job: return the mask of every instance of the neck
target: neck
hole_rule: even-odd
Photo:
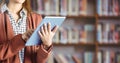
[[[15,3],[11,2],[10,3],[9,1],[8,6],[10,12],[18,14],[22,8],[22,4]]]

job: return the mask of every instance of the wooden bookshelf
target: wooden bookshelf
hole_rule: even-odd
[[[99,19],[120,19],[120,16],[98,16]]]
[[[101,47],[120,47],[120,43],[114,44],[116,43],[98,43],[98,46]]]
[[[107,42],[109,43],[103,43],[105,42],[99,43],[97,40],[98,26],[98,24],[102,22],[103,20],[106,21],[101,23],[105,24],[107,22],[108,23],[112,23],[116,22],[120,23],[120,15],[115,16],[113,15],[109,16],[111,15],[99,15],[98,9],[99,11],[98,7],[100,7],[96,5],[98,5],[98,1],[101,1],[99,0],[87,0],[87,4],[86,2],[87,7],[86,12],[88,14],[84,15],[70,15],[68,14],[64,16],[68,17],[65,19],[75,19],[75,23],[76,21],[78,25],[79,24],[83,23],[83,22],[88,24],[89,23],[94,25],[95,27],[94,32],[93,30],[94,34],[94,42],[92,43],[88,43],[90,42],[86,43],[78,41],[78,43],[74,44],[68,42],[67,44],[55,43],[52,44],[56,47],[60,47],[59,46],[62,48],[63,47],[67,47],[65,48],[69,47],[73,47],[78,49],[76,50],[80,49],[81,51],[82,47],[81,49],[80,46],[85,47],[85,48],[90,50],[95,53],[93,63],[99,63],[97,57],[98,59],[97,55],[98,57],[98,52],[102,50],[99,50],[99,48],[104,47],[110,48],[108,47],[119,48],[120,47],[120,43],[111,43]],[[53,14],[55,15],[51,14],[53,15],[50,14],[49,16],[63,16],[65,15],[56,14],[58,15]],[[70,1],[68,0],[62,0],[65,1]],[[92,50],[89,48],[94,48]],[[46,16],[44,13],[43,16]],[[108,0],[104,0],[102,1],[106,1]],[[60,7],[59,10],[60,11],[61,11]],[[84,59],[83,62],[81,63],[84,63]],[[102,62],[100,63],[103,63],[103,59]],[[71,1],[73,0],[69,0]],[[77,4],[76,5],[77,7]],[[119,12],[120,14],[120,11]]]
[[[74,15],[42,15],[45,16],[66,16],[68,18],[83,18],[81,19],[85,18],[84,19],[86,18],[91,19],[95,19],[95,16],[91,16],[81,15],[72,16]]]
[[[55,44],[55,43],[52,45],[57,46],[73,46],[77,47],[82,46],[86,47],[87,46],[95,46],[95,44],[93,43],[82,43],[70,44]]]
[[[77,16],[67,16],[67,18],[83,18],[86,19],[84,18],[88,19],[86,18],[91,19],[95,19],[95,16],[86,16],[81,15]]]

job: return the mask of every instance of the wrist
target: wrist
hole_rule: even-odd
[[[27,41],[27,39],[23,33],[22,35],[22,39],[25,41]]]
[[[49,49],[52,45],[53,44],[49,45],[42,44],[44,49],[46,50],[50,50]]]

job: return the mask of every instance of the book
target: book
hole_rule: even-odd
[[[108,5],[108,15],[111,16],[113,15],[113,4],[112,0],[109,0]]]
[[[93,43],[94,41],[94,25],[90,24],[86,24],[85,26],[84,24],[84,27],[86,35],[86,42]]]
[[[93,63],[94,57],[94,53],[92,52],[85,52],[84,55],[84,63]]]
[[[118,0],[118,2],[119,14],[120,16],[120,0]]]
[[[108,14],[108,0],[102,0],[102,14],[105,16],[109,15]]]
[[[97,57],[98,63],[102,63],[102,52],[99,51]]]
[[[113,0],[113,14],[114,16],[118,16],[119,14],[119,5],[118,0]]]
[[[60,36],[59,34],[60,43],[65,44],[67,43],[67,31],[64,27],[60,27],[59,30],[59,32]]]
[[[38,4],[37,2],[38,6],[38,10],[37,10],[39,14],[44,14],[45,12],[44,5],[45,1],[41,0],[37,0]]]
[[[78,14],[79,10],[79,1],[77,0],[69,0],[68,3],[68,15],[78,15],[79,13]],[[75,5],[74,6],[74,4],[75,4]]]
[[[120,63],[120,52],[116,52],[115,55],[115,63]]]
[[[38,9],[38,5],[37,0],[33,1],[34,0],[29,0],[32,2],[31,5],[33,11],[37,11]]]
[[[68,0],[60,0],[60,15],[67,15],[68,11],[67,8],[68,10]]]
[[[79,0],[78,7],[79,5],[78,10],[80,15],[87,15],[87,0]]]
[[[84,25],[81,25],[79,29],[79,41],[85,43],[87,42],[86,37],[87,36],[84,28]]]
[[[50,4],[49,7],[50,5],[50,9],[49,12],[50,10],[50,15],[59,15],[59,0],[50,0]]]
[[[50,1],[52,0],[45,0],[44,5],[44,9],[45,13],[43,14],[48,15],[52,14],[50,12],[51,5],[50,7]]]
[[[42,43],[42,42],[39,36],[38,31],[39,31],[41,26],[43,26],[43,24],[48,23],[52,24],[51,25],[51,29],[52,29],[56,26],[58,26],[58,27],[64,22],[65,18],[65,17],[51,16],[46,16],[41,22],[37,28],[36,29],[28,40],[25,45],[27,46],[38,45]]]
[[[56,32],[55,36],[54,36],[52,41],[54,41],[52,42],[57,44],[61,41],[59,41],[59,30],[57,31]]]
[[[102,16],[102,5],[101,7],[102,3],[102,0],[97,0],[97,11],[98,15]]]
[[[72,28],[72,41],[70,42],[75,43],[77,44],[79,41],[79,31],[77,26],[76,26]]]
[[[97,40],[100,44],[102,41],[102,24],[98,24],[97,27]]]
[[[73,38],[72,37],[72,28],[71,27],[67,27],[67,34],[68,38],[67,36],[68,42],[68,43],[72,43]]]

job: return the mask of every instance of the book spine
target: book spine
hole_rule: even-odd
[[[77,27],[73,28],[72,29],[72,43],[78,43],[79,39],[78,41],[79,37],[79,31]]]
[[[59,29],[55,34],[55,36],[53,38],[53,43],[54,43],[58,44],[59,42]]]
[[[102,4],[103,11],[102,11],[104,16],[108,16],[108,10],[107,12],[108,8],[108,0],[102,0],[103,6]]]
[[[90,24],[86,24],[85,26],[84,24],[86,35],[86,42],[89,43],[87,42],[93,43],[94,41],[94,25]]]
[[[87,0],[79,0],[79,14],[82,15],[87,15]]]
[[[50,3],[50,15],[59,15],[59,0],[51,0]]]
[[[100,44],[102,41],[102,25],[100,24],[98,24],[97,29],[97,40]]]
[[[108,2],[108,12],[109,16],[112,16],[113,14],[113,2],[114,1],[110,0]]]
[[[119,14],[119,7],[118,0],[113,0],[113,14],[114,16],[118,16]]]
[[[44,4],[46,5],[44,5],[45,11],[45,15],[50,15],[50,7],[51,9],[50,5],[50,1],[52,0],[46,0]]]
[[[72,43],[73,38],[72,37],[72,30],[69,26],[69,28],[67,28],[68,34],[67,33],[68,37],[68,43]]]
[[[102,38],[104,43],[108,43],[108,36],[109,28],[109,24],[107,23],[105,24],[103,24],[103,29],[104,27],[102,34],[103,35]]]
[[[97,0],[97,11],[98,15],[102,16],[102,0]]]
[[[84,55],[84,63],[93,63],[93,61],[94,53],[90,52],[85,52]]]
[[[118,4],[119,14],[120,16],[120,0],[118,0]]]
[[[67,15],[68,3],[67,4],[68,0],[60,0],[60,15]]]
[[[98,60],[98,63],[102,63],[102,53],[100,52],[99,51],[97,56]]]
[[[67,36],[67,30],[65,28],[61,27],[60,28],[60,43],[65,44],[67,44],[68,41]]]
[[[86,30],[85,32],[84,25],[82,30],[81,28],[79,33],[80,37],[80,42],[86,43],[87,42],[86,38],[87,34],[86,36]]]
[[[36,11],[40,14],[44,14],[44,1],[42,0],[37,0],[38,4],[38,11]]]

